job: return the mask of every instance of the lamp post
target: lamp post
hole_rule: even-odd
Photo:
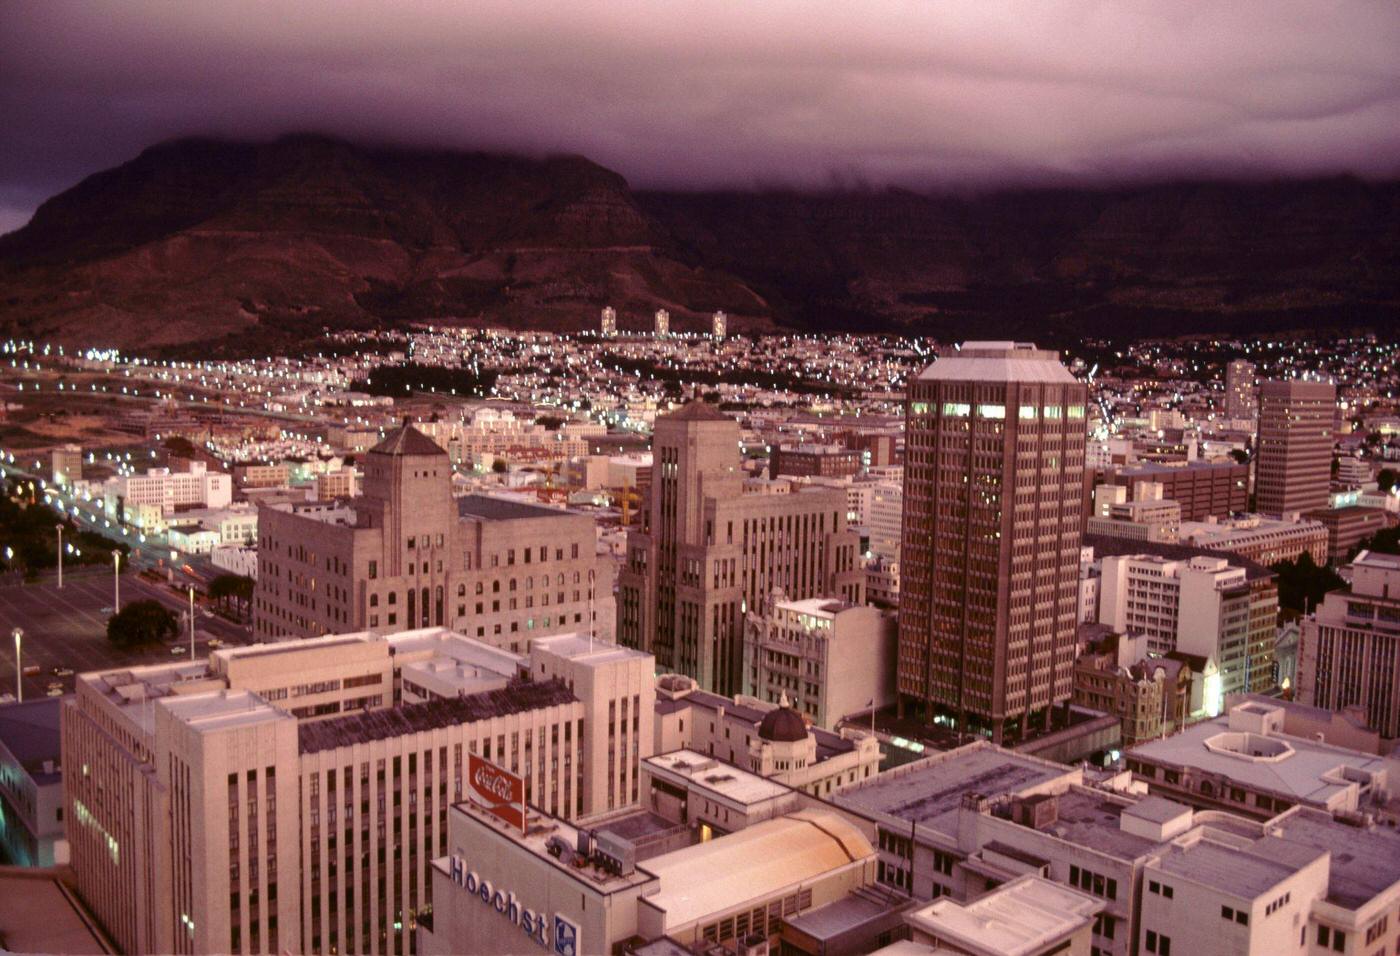
[[[23,703],[22,669],[21,659],[21,649],[23,632],[21,628],[15,627],[12,632],[15,647],[16,667],[16,694],[17,702]]]
[[[55,525],[57,533],[57,585],[60,590],[63,586],[63,544],[62,540],[63,532],[63,525],[60,523]]]
[[[114,549],[113,553],[114,565],[114,598],[113,611],[114,615],[120,611],[119,573],[121,552]]]
[[[195,594],[193,585],[188,588],[189,602],[189,628],[190,650],[190,660],[193,661],[195,653],[195,617],[194,600]]]

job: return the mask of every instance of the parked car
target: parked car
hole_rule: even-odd
[[[181,655],[186,653],[187,649],[182,645],[176,645],[171,647],[170,651],[171,655]]]

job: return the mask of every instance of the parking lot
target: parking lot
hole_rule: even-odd
[[[107,640],[105,627],[113,604],[113,585],[111,573],[66,574],[62,590],[52,579],[38,583],[0,587],[0,693],[14,693],[15,659],[11,631],[16,627],[23,628],[22,657],[24,666],[38,665],[41,673],[24,677],[24,699],[42,697],[53,683],[59,683],[65,693],[73,691],[74,676],[56,677],[54,668],[66,668],[80,672],[188,658],[188,631],[183,629],[176,645],[184,649],[184,654],[172,655],[170,645],[158,645],[132,650],[118,649]],[[229,643],[246,640],[246,628],[198,612],[196,616],[196,656],[207,654],[209,638],[216,636]],[[179,614],[183,602],[169,589],[154,585],[133,574],[122,574],[121,602],[153,597]]]

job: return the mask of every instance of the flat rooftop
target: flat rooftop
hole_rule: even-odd
[[[1285,841],[1261,841],[1272,852],[1268,855],[1258,852],[1259,845],[1245,849],[1202,838],[1194,843],[1169,845],[1154,866],[1162,872],[1179,876],[1232,897],[1250,899],[1260,897],[1291,876],[1302,866],[1321,855],[1323,851],[1311,852],[1300,846],[1269,845]]]
[[[55,870],[0,866],[0,937],[5,952],[28,953],[101,954],[118,952],[73,892],[66,889]]]
[[[464,697],[440,699],[301,723],[298,727],[299,751],[304,754],[505,716],[526,711],[571,703],[578,699],[562,681],[555,679],[547,681],[516,681],[504,688]]]
[[[645,652],[596,639],[592,639],[585,633],[570,633],[532,639],[531,649],[546,651],[569,660],[594,665],[607,664],[631,659],[638,660],[652,657]]]
[[[793,791],[789,787],[694,751],[684,749],[646,758],[643,762],[647,767],[657,769],[663,778],[669,776],[685,779],[694,784],[696,789],[706,791],[744,806],[748,806],[785,796]]]
[[[956,945],[963,951],[990,956],[1027,956],[1040,953],[1077,931],[1106,906],[1103,902],[1038,876],[1025,876],[1013,881],[969,904],[960,904],[949,899],[941,899],[909,915],[908,922],[916,928]]]
[[[1305,808],[1299,808],[1274,822],[1278,831],[1284,839],[1331,854],[1328,901],[1350,909],[1356,909],[1368,902],[1377,894],[1400,881],[1400,832],[1388,827],[1355,827],[1336,821],[1324,812]]]
[[[459,516],[480,518],[487,520],[512,520],[569,517],[577,516],[572,512],[561,509],[524,503],[511,499],[479,494],[471,494],[456,499]]]
[[[1178,734],[1140,745],[1127,752],[1128,756],[1177,767],[1190,767],[1225,776],[1249,788],[1287,797],[1294,802],[1308,802],[1321,805],[1353,784],[1337,779],[1336,773],[1345,769],[1370,773],[1383,771],[1385,762],[1381,757],[1305,738],[1271,733],[1263,739],[1287,746],[1292,751],[1280,759],[1257,760],[1234,752],[1206,746],[1214,738],[1242,736],[1241,732],[1230,730],[1228,714],[1189,726]]]
[[[198,732],[206,733],[293,719],[288,713],[268,703],[253,691],[221,689],[213,692],[167,697],[161,702],[175,718],[182,721]]]
[[[948,832],[955,826],[955,814],[964,793],[977,793],[988,797],[1022,792],[1065,777],[1077,783],[1081,773],[1070,767],[1055,765],[978,741],[959,749],[934,755],[881,774],[831,797],[831,802],[860,811],[874,812]]]
[[[45,698],[0,706],[0,742],[38,785],[42,786],[61,780],[59,767],[61,752],[60,718],[61,699]],[[46,773],[44,767],[46,762],[52,762],[52,769]]]

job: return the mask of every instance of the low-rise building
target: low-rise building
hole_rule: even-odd
[[[1284,731],[1285,708],[1255,697],[1234,705],[1222,716],[1189,726],[1179,734],[1139,745],[1123,755],[1127,768],[1156,794],[1204,809],[1219,809],[1264,820],[1294,806],[1308,806],[1334,813],[1394,815],[1390,788],[1394,782],[1386,759],[1310,737],[1295,736]]]
[[[1329,542],[1326,527],[1319,521],[1302,519],[1293,516],[1277,519],[1256,515],[1244,515],[1230,519],[1200,521],[1182,521],[1179,539],[1184,543],[1215,552],[1229,552],[1268,566],[1283,561],[1295,561],[1305,552],[1319,565],[1327,563]]]
[[[818,796],[828,794],[846,785],[877,774],[881,755],[875,735],[846,726],[838,734],[812,725],[783,701],[775,704],[740,695],[730,699],[699,689],[694,679],[670,673],[657,679],[654,753],[665,753],[685,749],[710,756],[799,790]]]
[[[0,860],[14,866],[47,867],[68,862],[68,845],[65,837],[60,730],[60,699],[43,698],[38,700],[0,705]]]
[[[1334,564],[1344,562],[1363,541],[1390,526],[1389,516],[1384,509],[1354,505],[1343,507],[1317,509],[1304,513],[1303,518],[1321,523],[1327,531],[1327,548],[1328,560]]]
[[[447,807],[463,797],[468,768],[478,757],[519,776],[527,802],[568,819],[636,801],[638,761],[651,753],[652,660],[639,652],[563,636],[520,656],[440,628],[385,636],[367,632],[218,650],[207,660],[80,674],[76,695],[62,706],[65,805],[78,891],[126,953],[411,952],[415,921],[433,906],[427,862],[448,852]]]
[[[426,956],[444,954],[529,952],[538,947],[556,953],[609,953],[655,941],[679,953],[707,946],[769,946],[779,938],[783,919],[832,903],[873,883],[875,851],[858,826],[830,809],[806,809],[769,819],[729,834],[655,855],[615,831],[634,832],[647,824],[634,818],[586,820],[573,823],[533,813],[523,833],[471,802],[455,804],[449,818],[451,853],[433,861],[434,906],[431,921],[419,925],[420,952]]]

